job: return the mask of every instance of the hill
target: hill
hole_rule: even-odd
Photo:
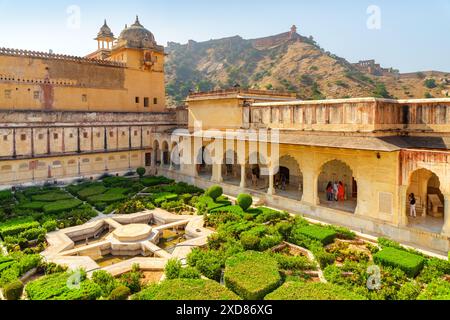
[[[401,74],[393,69],[384,69],[372,62],[368,64],[353,64],[344,59],[326,51],[317,44],[312,37],[307,38],[298,34],[294,25],[290,32],[263,38],[246,40],[239,36],[203,42],[190,41],[186,44],[168,43],[166,50],[168,57],[166,65],[166,77],[168,100],[169,105],[180,105],[190,90],[199,91],[228,88],[238,84],[242,87],[295,91],[300,99],[324,99],[374,96],[379,97],[409,98],[444,97],[449,95],[450,87],[450,74],[435,71]]]

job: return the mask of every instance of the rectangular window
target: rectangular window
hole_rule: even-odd
[[[136,129],[134,132],[134,136],[138,136],[138,131]]]
[[[83,94],[82,97],[82,102],[87,102],[87,94]]]
[[[20,139],[21,137],[21,141],[25,141],[27,138],[26,134],[21,134]]]
[[[33,97],[35,100],[39,100],[40,98],[40,92],[38,91],[34,91],[33,96]]]
[[[124,131],[122,131],[122,136],[125,136],[126,134],[126,132]]]
[[[135,97],[135,103],[138,104],[139,104],[140,100],[140,98],[139,97]]]
[[[153,104],[156,104],[154,105],[158,104],[158,99],[156,98],[153,99]]]
[[[69,138],[73,138],[74,137],[73,133],[70,133],[69,136]]]
[[[88,132],[83,132],[83,137],[87,139],[89,136],[88,137]]]
[[[45,137],[44,136],[43,134],[38,134],[38,139],[41,140]]]
[[[144,99],[144,107],[149,107],[149,99],[150,98],[146,97]]]
[[[97,132],[96,135],[99,139],[101,137],[101,133],[99,132]]]
[[[54,133],[53,137],[54,135],[54,140],[57,140],[58,138],[58,133]]]
[[[5,90],[4,93],[5,99],[11,99],[12,90]]]
[[[8,141],[8,136],[6,135],[3,136],[3,141]]]
[[[112,139],[114,136],[114,132],[112,131],[111,130],[109,134]]]

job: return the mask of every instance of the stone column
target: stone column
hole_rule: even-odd
[[[444,225],[442,230],[442,234],[446,236],[450,237],[450,194],[444,194]]]
[[[218,163],[212,165],[212,176],[211,180],[212,182],[216,182],[220,183],[223,182],[222,171],[222,164]]]
[[[273,168],[269,168],[269,185],[268,192],[267,190],[268,195],[273,195],[275,194],[274,181],[274,170]]]
[[[246,189],[246,167],[245,165],[241,165],[241,175],[240,188],[244,189],[245,187]]]
[[[161,149],[160,154],[160,167],[163,167],[164,165],[164,150]]]
[[[408,218],[409,213],[406,212],[407,206],[407,192],[408,186],[401,185],[399,188],[399,200],[398,209],[399,211],[397,215],[397,220],[398,225],[402,226],[406,226],[408,223]]]
[[[314,205],[314,206],[319,204],[318,189],[318,177],[312,169],[306,167],[304,168],[303,177],[303,194],[302,201],[309,204]]]

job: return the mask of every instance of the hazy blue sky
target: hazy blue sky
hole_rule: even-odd
[[[125,25],[133,23],[135,14],[139,14],[141,23],[154,33],[158,43],[165,45],[169,41],[185,43],[190,39],[198,41],[237,35],[247,38],[261,37],[287,31],[295,23],[300,34],[307,36],[312,35],[322,47],[353,62],[362,59],[374,58],[386,67],[393,66],[404,72],[423,70],[433,70],[450,71],[450,0],[309,0],[125,0],[120,1],[84,0],[54,0],[26,1],[0,0],[0,47],[8,47],[39,50],[52,50],[59,53],[83,55],[97,48],[94,39],[105,17],[117,36]],[[379,6],[381,15],[381,29],[369,29],[366,24],[371,15],[366,12],[370,5]],[[72,18],[77,16],[66,11],[73,5],[80,7],[80,24]]]

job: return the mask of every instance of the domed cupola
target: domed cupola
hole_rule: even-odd
[[[128,27],[123,30],[120,35],[116,46],[124,46],[129,48],[148,49],[153,48],[157,45],[153,34],[143,26],[141,24],[138,17],[137,15],[135,23]]]
[[[114,38],[114,35],[110,28],[107,24],[106,19],[105,18],[104,24],[101,28],[97,36],[97,38]]]

